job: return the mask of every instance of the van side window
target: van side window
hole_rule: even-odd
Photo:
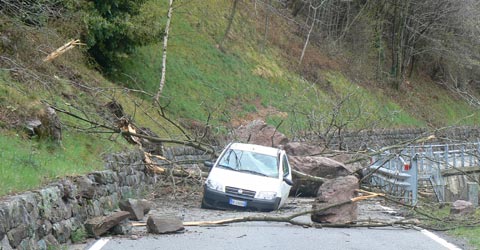
[[[290,170],[288,163],[288,159],[286,155],[284,155],[283,158],[282,163],[283,161],[283,171],[284,177],[288,176],[290,173],[289,168]]]

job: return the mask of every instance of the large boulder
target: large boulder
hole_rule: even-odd
[[[469,215],[475,213],[475,209],[472,203],[468,201],[462,200],[456,200],[452,205],[450,209],[450,214],[453,215]]]
[[[288,138],[283,134],[278,131],[275,127],[267,124],[261,120],[255,120],[250,123],[246,125],[243,125],[234,130],[230,136],[230,140],[267,146],[274,147],[278,147],[284,145],[288,142]]]
[[[359,188],[358,180],[355,176],[349,175],[326,181],[319,189],[317,197],[312,207],[313,210],[350,200],[351,198],[355,197],[355,190]],[[336,206],[326,210],[312,213],[311,216],[312,221],[320,223],[349,223],[357,220],[358,213],[357,211],[357,203],[348,203],[340,206]]]
[[[329,158],[316,156],[291,156],[289,158],[292,169],[293,169],[306,174],[309,175],[331,179],[352,174],[352,173],[343,163],[333,160]],[[294,174],[293,179],[294,184],[291,190],[291,195],[310,196],[316,196],[319,186],[320,188],[321,183],[316,182],[303,179],[298,177]]]
[[[287,142],[289,143],[285,144],[283,148],[289,156],[314,156],[322,154],[325,150],[325,147],[321,145],[317,145],[303,142]]]
[[[366,168],[369,166],[369,162],[367,160],[363,160],[355,161],[351,163],[345,163],[347,162],[358,159],[358,155],[354,154],[341,153],[331,157],[331,159],[338,161],[343,163],[348,170],[353,173],[357,173],[361,174],[361,170]]]

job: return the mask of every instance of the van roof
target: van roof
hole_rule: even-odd
[[[238,143],[232,143],[230,146],[231,149],[236,149],[246,151],[250,151],[273,156],[277,156],[278,154],[281,150],[277,148],[270,147],[259,145],[254,144]]]

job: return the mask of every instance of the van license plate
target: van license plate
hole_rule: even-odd
[[[229,200],[229,204],[232,205],[236,206],[245,207],[247,206],[247,201],[236,200],[231,198]]]

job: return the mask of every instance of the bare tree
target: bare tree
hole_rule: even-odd
[[[222,51],[224,48],[224,44],[229,35],[237,8],[238,2],[241,0],[234,0],[233,3],[231,11],[229,17],[227,26],[223,37],[219,45],[219,47]]]
[[[302,62],[305,54],[305,52],[309,42],[311,34],[317,21],[317,11],[326,0],[325,0],[318,6],[312,6],[311,3],[309,8],[313,9],[314,12],[311,25],[305,41],[301,54],[299,61],[299,65],[301,65]]]
[[[174,0],[170,0],[169,5],[169,9],[167,15],[167,21],[165,29],[163,45],[162,67],[161,72],[161,79],[160,81],[158,90],[154,98],[154,101],[158,103],[161,95],[162,94],[165,83],[166,66],[167,52],[168,39],[169,35],[170,25],[172,17],[173,5]]]
[[[264,52],[268,38],[268,34],[270,18],[270,8],[272,8],[271,3],[272,3],[271,0],[268,0],[268,2],[266,8],[265,19],[265,23],[264,36],[262,44],[261,51]],[[256,5],[256,2],[255,3]]]

